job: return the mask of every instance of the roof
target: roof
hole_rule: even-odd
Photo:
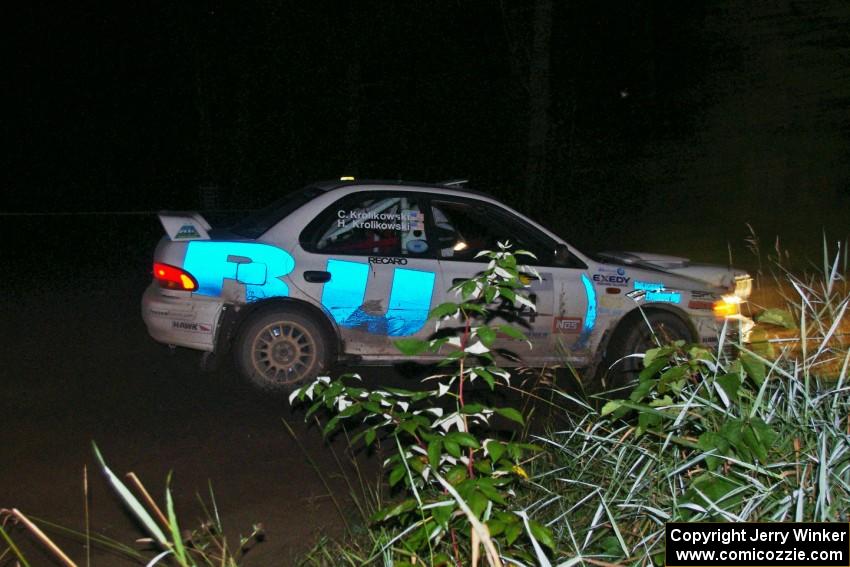
[[[439,189],[443,190],[448,189],[465,193],[497,199],[496,197],[488,193],[468,188],[464,186],[467,180],[452,180],[440,183],[413,182],[400,180],[381,180],[363,179],[350,181],[334,180],[329,180],[317,182],[311,185],[318,189],[326,192],[344,187],[355,186],[372,186],[377,185],[403,187],[407,187],[421,189]]]

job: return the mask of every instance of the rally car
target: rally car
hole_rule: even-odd
[[[607,386],[614,386],[635,370],[635,359],[622,357],[652,346],[652,329],[662,339],[716,344],[720,327],[739,332],[749,321],[739,311],[751,290],[751,278],[744,272],[663,255],[623,252],[585,255],[539,224],[489,196],[454,183],[436,184],[352,180],[316,183],[283,198],[225,230],[214,229],[197,213],[160,213],[166,233],[154,252],[153,280],[142,298],[142,314],[150,335],[159,342],[214,353],[232,352],[238,370],[259,388],[287,391],[345,361],[366,364],[398,362],[402,357],[392,342],[402,337],[429,338],[436,330],[428,312],[438,304],[457,299],[451,287],[483,270],[485,259],[476,256],[505,242],[534,253],[539,279],[529,279],[527,292],[537,306],[519,318],[529,342],[511,341],[503,365],[543,366],[568,365],[589,370],[584,374],[611,378]],[[424,354],[415,360],[428,363],[445,354]]]

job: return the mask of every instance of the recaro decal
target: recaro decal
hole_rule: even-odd
[[[294,269],[295,263],[291,255],[278,247],[261,243],[193,241],[189,243],[184,262],[184,268],[196,278],[198,285],[197,293],[202,295],[217,296],[221,295],[224,279],[233,279],[245,285],[246,301],[250,302],[267,297],[289,296],[289,286],[278,278],[288,274]]]
[[[428,318],[435,280],[435,274],[431,272],[396,267],[393,271],[393,280],[387,309],[384,315],[366,312],[363,308],[369,273],[368,263],[329,259],[327,265],[327,271],[331,273],[331,280],[323,286],[321,302],[330,312],[335,320],[340,326],[348,328],[361,328],[371,333],[392,336],[405,336],[413,334],[421,330]]]

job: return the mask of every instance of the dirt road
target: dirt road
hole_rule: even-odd
[[[207,481],[212,483],[221,517],[232,538],[251,531],[252,522],[263,522],[268,539],[249,553],[245,565],[289,565],[322,535],[341,535],[344,525],[318,473],[281,423],[287,419],[348,514],[353,510],[345,502],[348,491],[332,455],[315,429],[303,425],[303,412],[292,412],[285,401],[269,399],[246,390],[229,370],[202,373],[195,353],[180,350],[172,354],[148,338],[139,314],[139,297],[148,280],[145,272],[116,279],[75,279],[72,286],[20,286],[2,299],[0,320],[2,384],[0,395],[2,433],[0,475],[0,507],[15,508],[78,530],[84,527],[83,466],[88,466],[92,528],[127,543],[142,535],[109,490],[94,461],[91,442],[96,441],[116,474],[135,470],[157,500],[162,501],[166,475],[171,469],[178,513],[191,528],[202,515],[195,493],[207,494]],[[131,564],[96,554],[95,566]],[[82,547],[60,538],[74,558],[85,557]],[[377,458],[364,461],[371,482],[377,478]],[[51,563],[36,550],[31,558],[34,565]],[[341,442],[334,443],[338,452],[344,448]]]

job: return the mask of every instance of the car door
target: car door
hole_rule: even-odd
[[[435,257],[428,244],[422,197],[415,192],[373,191],[355,193],[341,199],[328,208],[306,229],[301,239],[305,253],[305,262],[316,269],[305,272],[304,279],[309,282],[302,288],[326,309],[338,325],[346,354],[360,356],[368,360],[399,358],[399,353],[392,341],[404,337],[427,338],[433,331],[433,326],[427,324],[427,318],[436,298],[436,290],[440,284]]]
[[[536,311],[525,308],[512,315],[504,315],[501,320],[520,328],[529,339],[530,344],[502,339],[497,344],[506,354],[518,356],[525,363],[536,365],[564,362],[573,359],[575,351],[580,351],[586,342],[595,317],[595,310],[588,322],[588,306],[596,306],[588,297],[586,268],[581,262],[569,257],[556,258],[557,242],[507,209],[485,201],[453,197],[433,196],[430,203],[431,239],[438,255],[443,289],[448,289],[459,282],[474,276],[486,268],[488,258],[474,258],[481,250],[497,250],[499,242],[509,242],[514,250],[525,249],[535,254],[536,259],[520,255],[517,260],[536,268],[541,279],[523,278],[528,287],[524,290],[536,305]],[[457,301],[457,295],[445,294],[443,301]]]

